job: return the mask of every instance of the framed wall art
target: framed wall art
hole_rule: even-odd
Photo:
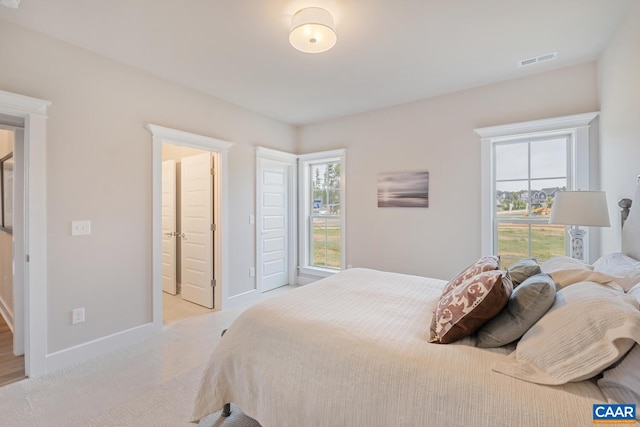
[[[429,207],[429,172],[411,172],[407,173],[383,173],[378,175],[378,207],[402,207],[425,208]]]
[[[11,231],[13,227],[13,196],[14,166],[14,162],[13,153],[11,153],[1,159],[0,160],[0,200],[2,208],[1,218],[1,227],[7,231]]]

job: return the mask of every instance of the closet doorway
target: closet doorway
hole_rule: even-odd
[[[214,207],[214,189],[216,153],[193,148],[164,143],[162,147],[162,277],[163,303],[163,322],[168,323],[208,312],[214,307],[214,239],[215,225],[213,217]]]
[[[213,229],[213,254],[212,267],[213,277],[204,277],[203,280],[213,288],[213,310],[220,310],[225,307],[228,302],[229,285],[227,277],[229,241],[227,232],[228,204],[228,156],[233,143],[201,135],[147,123],[146,127],[152,136],[152,286],[152,322],[156,331],[161,332],[163,324],[163,299],[171,295],[163,291],[162,274],[163,265],[162,250],[162,159],[163,146],[174,146],[201,150],[210,153],[214,167],[213,184],[213,225],[209,224]]]

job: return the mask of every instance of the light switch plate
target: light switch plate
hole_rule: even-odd
[[[71,232],[72,236],[89,235],[91,234],[91,222],[88,220],[83,220],[81,221],[72,221],[71,226]]]

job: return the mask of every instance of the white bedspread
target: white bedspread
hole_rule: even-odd
[[[214,351],[204,373],[193,414],[195,421],[220,409],[225,403],[232,402],[264,427],[307,426],[371,427],[378,426],[592,426],[592,404],[605,401],[595,382],[586,381],[558,386],[540,386],[491,371],[492,365],[510,352],[511,348],[483,349],[474,347],[472,338],[448,345],[428,343],[431,315],[445,282],[440,280],[361,269],[353,269],[273,298],[247,309],[231,326]]]

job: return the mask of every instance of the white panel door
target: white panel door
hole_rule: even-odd
[[[181,228],[180,233],[181,239],[181,290],[182,298],[209,308],[213,308],[213,237],[212,224],[213,192],[211,168],[212,158],[210,153],[181,158]]]
[[[176,260],[176,239],[175,235],[176,227],[176,165],[175,160],[167,160],[162,162],[162,194],[161,198],[162,234],[162,290],[175,296],[176,292],[176,277],[177,273]]]
[[[288,284],[288,211],[287,188],[289,167],[287,163],[272,160],[260,159],[260,178],[260,230],[259,241],[260,259],[259,270],[260,290],[264,292]]]

